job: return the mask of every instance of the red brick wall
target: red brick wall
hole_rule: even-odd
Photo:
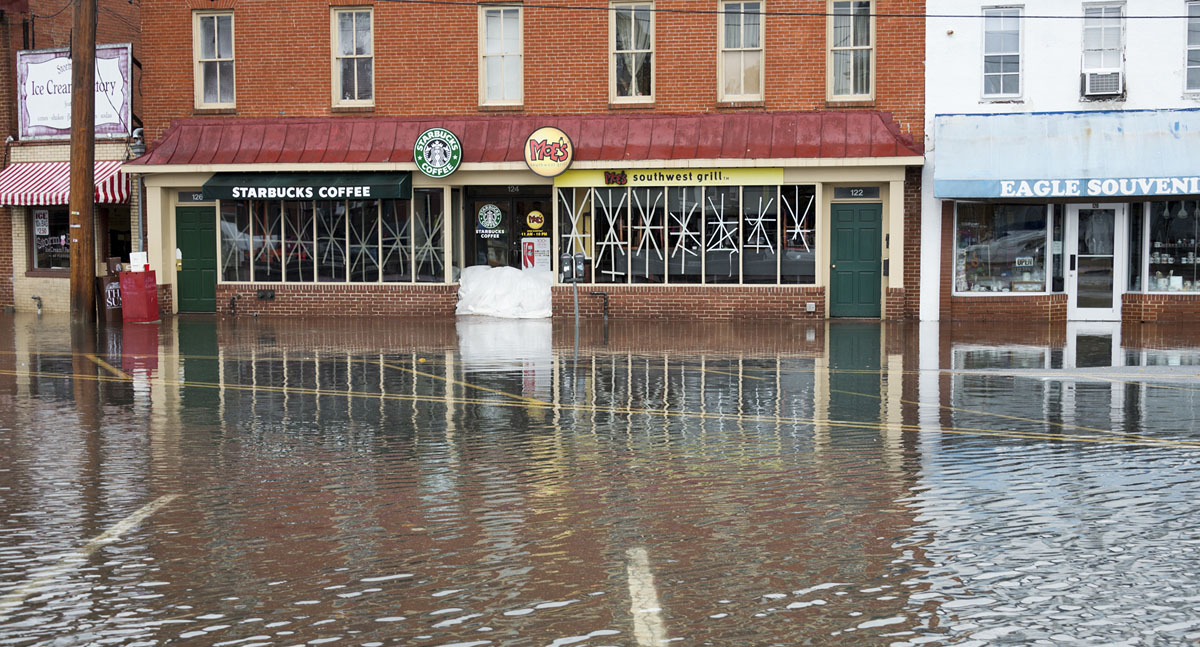
[[[453,316],[457,298],[457,286],[437,284],[338,284],[217,284],[216,304],[218,313],[228,314],[230,298],[236,294],[240,296],[235,305],[237,315],[248,315],[321,316],[326,315],[345,316],[382,315],[400,317]],[[258,300],[257,290],[273,290],[276,296],[271,300]]]
[[[823,287],[803,286],[752,287],[748,286],[713,286],[579,285],[579,303],[581,318],[599,318],[603,317],[603,298],[588,294],[592,291],[603,291],[609,295],[609,316],[614,319],[763,320],[784,320],[817,319],[824,317],[825,292]],[[574,310],[572,286],[554,286],[553,291],[553,312],[555,317],[572,317]],[[816,311],[810,314],[804,310],[808,302],[816,303]]]
[[[7,207],[0,207],[0,306],[14,306],[14,289],[12,231],[12,210]]]
[[[147,31],[174,37],[147,39],[140,58],[146,66],[146,135],[157,139],[173,117],[194,115],[191,9],[234,8],[237,116],[326,116],[336,113],[330,106],[330,1],[224,0],[141,0],[142,20]],[[765,102],[742,109],[761,110],[871,109],[891,112],[904,131],[923,142],[923,23],[921,18],[889,17],[877,19],[876,92],[873,102],[833,105],[826,102],[826,19],[822,15],[827,9],[826,0],[785,0],[769,6],[770,11],[795,15],[767,15],[764,20],[766,61]],[[467,5],[374,2],[376,75],[374,115],[469,115],[487,111],[479,108],[477,47],[478,7]],[[524,5],[524,106],[518,110],[528,114],[582,114],[608,111],[608,0],[550,1]],[[641,112],[694,113],[728,109],[717,104],[717,15],[713,13],[661,13],[656,14],[655,67],[655,104],[634,108]],[[878,0],[876,12],[887,14],[922,14],[925,2],[917,0]],[[669,9],[716,11],[712,0],[672,0]],[[570,5],[574,9],[555,9],[552,5]]]
[[[909,167],[906,171],[904,190],[904,255],[902,262],[904,297],[902,317],[908,319],[918,319],[920,305],[921,255],[922,167]]]
[[[1122,320],[1128,322],[1165,322],[1193,324],[1200,319],[1200,294],[1159,294],[1127,293],[1122,296]]]

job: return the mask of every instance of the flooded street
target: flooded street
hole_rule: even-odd
[[[966,328],[871,323],[745,324],[586,322],[577,335],[571,321],[469,319],[435,321],[213,319],[187,317],[103,331],[99,338],[73,347],[66,318],[4,315],[0,317],[0,645],[181,645],[643,646],[656,645],[1200,645],[1200,347],[1177,327],[982,326]]]

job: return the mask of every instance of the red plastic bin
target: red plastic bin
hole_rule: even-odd
[[[158,300],[156,274],[153,270],[143,272],[120,272],[120,280],[122,303],[122,316],[124,322],[150,322],[159,320]]]

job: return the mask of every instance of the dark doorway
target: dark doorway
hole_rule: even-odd
[[[548,186],[485,186],[467,188],[463,224],[466,265],[479,265],[523,267],[523,240],[528,244],[531,239],[545,239],[546,244],[552,241],[552,188]]]

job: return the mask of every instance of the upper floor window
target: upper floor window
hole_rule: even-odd
[[[195,13],[193,26],[195,67],[194,75],[195,103],[197,108],[214,107],[231,107],[235,104],[234,74],[233,14],[229,12],[216,13]]]
[[[333,105],[373,105],[374,92],[372,10],[363,8],[333,10],[332,14],[333,42]]]
[[[761,2],[725,2],[722,7],[722,30],[720,38],[721,49],[719,73],[722,100],[757,100],[762,98],[763,72],[763,48]]]
[[[480,68],[483,104],[497,104],[518,105],[522,103],[523,82],[522,35],[520,7],[483,7],[481,12]]]
[[[987,97],[1015,97],[1021,94],[1021,40],[1020,36],[1021,10],[1017,8],[992,8],[984,10],[983,95]]]
[[[1083,47],[1083,91],[1086,96],[1122,94],[1123,89],[1123,20],[1124,6],[1120,4],[1084,6]]]
[[[653,66],[654,18],[653,5],[649,3],[639,3],[633,4],[617,3],[612,6],[612,56],[610,60],[610,96],[615,102],[653,101]]]
[[[1186,68],[1186,88],[1189,92],[1193,91],[1200,92],[1200,2],[1189,2],[1188,6]]]
[[[860,100],[873,98],[873,37],[872,0],[837,0],[832,3],[830,26],[830,98],[837,100]]]

